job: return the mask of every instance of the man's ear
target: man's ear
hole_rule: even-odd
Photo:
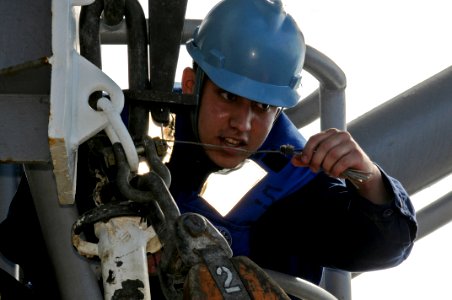
[[[182,79],[182,92],[185,94],[193,94],[195,86],[196,80],[196,74],[194,70],[192,68],[188,67],[183,70]]]

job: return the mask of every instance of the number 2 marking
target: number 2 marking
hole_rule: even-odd
[[[240,291],[240,287],[238,286],[230,286],[233,278],[232,273],[227,267],[221,266],[223,267],[218,267],[216,271],[217,275],[221,276],[224,273],[226,273],[226,278],[224,282],[224,286],[225,290],[227,293],[231,293]]]

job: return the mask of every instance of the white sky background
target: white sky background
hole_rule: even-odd
[[[401,93],[433,75],[452,65],[452,20],[449,1],[433,0],[384,0],[374,1],[344,0],[318,0],[314,1],[296,0],[285,0],[286,9],[297,21],[304,35],[306,43],[331,58],[347,75],[347,122]],[[388,270],[366,273],[352,280],[353,300],[391,299],[452,299],[452,276],[449,271],[452,267],[452,225],[448,224],[427,237],[417,242],[409,259],[398,267]],[[121,86],[126,89],[127,81],[126,53],[124,49],[118,52],[110,47],[104,47],[103,58],[103,69]],[[452,175],[445,180],[422,193],[412,196],[417,210],[426,204],[450,191],[452,184]],[[217,1],[197,0],[189,0],[186,17],[192,19],[201,19]],[[306,73],[302,82],[304,96],[317,87],[317,83]],[[176,80],[179,80],[182,69],[190,64],[190,60],[183,47],[181,50],[181,66],[177,69]],[[301,130],[307,137],[318,130],[318,123]],[[143,6],[147,16],[147,0],[140,0]],[[117,53],[123,57],[124,67],[118,62]],[[115,56],[114,61],[108,62],[110,56]]]

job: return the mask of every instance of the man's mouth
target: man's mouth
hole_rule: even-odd
[[[245,154],[249,155],[249,151],[245,148],[247,144],[243,139],[239,139],[228,137],[220,137],[220,147],[225,151],[231,154],[245,153]]]
[[[224,137],[226,138],[223,138],[223,141],[226,146],[233,147],[239,147],[244,145],[245,143],[241,140],[236,139],[228,137]]]

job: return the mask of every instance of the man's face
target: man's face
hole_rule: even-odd
[[[232,94],[218,87],[211,81],[207,79],[204,84],[201,103],[199,109],[198,128],[199,138],[202,143],[220,146],[227,146],[224,148],[204,146],[208,156],[214,163],[223,168],[234,168],[244,161],[250,154],[236,149],[239,148],[254,152],[262,145],[271,129],[277,114],[278,109],[274,107],[248,100],[248,99]]]

